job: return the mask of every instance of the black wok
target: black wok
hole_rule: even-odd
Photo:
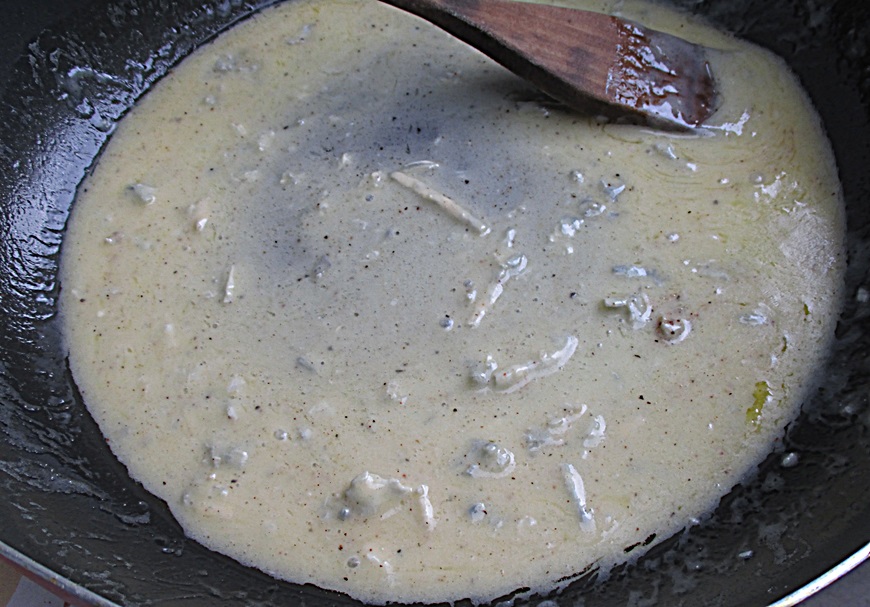
[[[0,0],[0,283],[0,553],[85,601],[105,605],[353,605],[339,594],[277,581],[187,540],[164,504],[143,490],[112,455],[82,403],[67,367],[57,316],[57,266],[66,222],[77,189],[120,116],[162,75],[191,50],[271,0],[36,0],[27,4]],[[792,424],[782,445],[740,486],[723,499],[714,514],[602,581],[591,571],[555,600],[558,605],[751,605],[769,604],[813,579],[870,541],[870,449],[868,401],[870,388],[870,176],[870,5],[860,0],[670,0],[784,56],[804,82],[827,126],[839,164],[848,208],[849,240],[847,299],[821,387],[808,398],[798,421]],[[798,466],[781,466],[783,452],[798,453]]]

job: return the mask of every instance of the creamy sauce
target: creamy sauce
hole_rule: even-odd
[[[135,478],[167,503],[188,534],[209,547],[285,579],[343,591],[366,602],[489,600],[520,588],[546,591],[591,566],[608,567],[664,539],[710,509],[772,446],[807,390],[833,330],[843,272],[843,219],[835,166],[817,119],[791,76],[777,58],[646,3],[584,3],[710,45],[723,103],[707,129],[684,136],[604,123],[556,108],[508,73],[428,24],[374,2],[305,0],[276,7],[237,27],[183,62],[121,124],[80,193],[64,244],[62,302],[73,374],[113,450]]]

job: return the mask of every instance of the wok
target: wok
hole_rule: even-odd
[[[103,605],[353,605],[351,600],[339,594],[278,581],[187,540],[163,503],[147,493],[112,455],[84,407],[68,368],[59,328],[57,267],[66,223],[77,189],[117,122],[142,94],[191,50],[272,0],[39,0],[26,4],[0,0],[0,96],[0,496],[0,553],[88,603]],[[868,399],[870,392],[870,6],[862,0],[670,0],[784,56],[806,86],[827,127],[840,169],[849,214],[847,296],[821,386],[811,394],[777,450],[721,501],[714,513],[603,580],[592,570],[554,600],[557,605],[766,605],[810,581],[870,541],[870,449]],[[782,466],[785,452],[798,454],[797,466]],[[539,605],[540,598],[519,600]]]

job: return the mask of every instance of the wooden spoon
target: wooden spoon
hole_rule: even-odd
[[[704,49],[687,41],[614,16],[583,10],[507,0],[381,0],[423,18],[477,49],[544,92],[572,108],[604,114],[612,118],[625,118],[658,126],[686,129],[701,125],[716,109],[716,86]]]

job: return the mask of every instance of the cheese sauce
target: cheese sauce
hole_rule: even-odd
[[[301,0],[264,11],[186,59],[125,117],[80,193],[63,247],[62,304],[74,379],[115,454],[144,486],[165,501],[189,535],[213,549],[287,580],[335,589],[367,602],[492,600],[520,588],[546,592],[592,566],[605,569],[678,531],[708,510],[772,448],[809,388],[832,333],[841,294],[844,223],[836,168],[817,118],[793,78],[778,58],[648,3],[583,1],[583,7],[622,15],[708,45],[723,104],[708,126],[691,134],[670,134],[566,112],[487,59],[416,18],[371,1]]]

